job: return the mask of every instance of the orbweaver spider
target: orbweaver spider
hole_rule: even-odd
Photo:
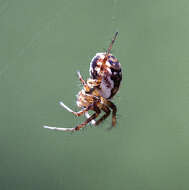
[[[88,78],[86,82],[82,77],[79,71],[77,72],[79,80],[80,80],[84,88],[78,93],[77,98],[77,106],[81,108],[81,110],[77,112],[74,111],[68,107],[62,102],[59,104],[68,111],[72,113],[76,116],[82,116],[84,113],[87,119],[82,123],[78,125],[74,128],[61,128],[46,126],[44,128],[61,131],[77,131],[84,127],[89,123],[94,125],[98,125],[107,118],[110,114],[112,109],[112,126],[116,126],[116,115],[117,109],[114,103],[109,100],[116,94],[119,89],[120,84],[122,79],[121,66],[119,62],[110,52],[117,36],[119,32],[116,32],[109,46],[109,47],[105,53],[97,53],[93,58],[90,64],[90,68],[89,70],[90,74],[90,78]],[[95,119],[98,117],[102,109],[105,113],[101,118],[96,121]],[[89,110],[93,110],[95,113],[91,117],[88,113]]]

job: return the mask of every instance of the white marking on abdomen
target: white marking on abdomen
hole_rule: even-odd
[[[109,76],[107,79],[109,82],[111,86],[110,87],[106,87],[108,86],[105,80],[103,79],[101,83],[101,87],[100,85],[101,89],[99,92],[101,96],[105,98],[109,98],[111,95],[111,91],[114,87],[114,83],[113,82],[110,78]]]

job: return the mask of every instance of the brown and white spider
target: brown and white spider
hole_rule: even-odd
[[[119,32],[116,32],[109,46],[106,53],[97,53],[93,58],[90,64],[90,68],[89,70],[90,74],[90,78],[88,78],[86,82],[82,77],[79,71],[77,72],[79,80],[80,80],[84,88],[78,93],[77,98],[77,106],[82,109],[78,112],[74,111],[68,107],[62,102],[59,104],[68,111],[72,113],[76,116],[82,116],[84,113],[87,119],[82,123],[78,125],[74,128],[60,128],[56,127],[44,126],[44,128],[61,131],[77,131],[84,127],[89,123],[94,125],[98,125],[107,118],[110,114],[112,109],[112,126],[116,126],[116,115],[117,109],[114,103],[109,100],[116,94],[119,89],[120,84],[122,79],[121,66],[117,58],[113,56],[110,52],[117,36]],[[95,120],[101,112],[101,110],[105,112],[103,116],[97,120]],[[91,117],[88,113],[89,110],[93,110],[95,113]]]

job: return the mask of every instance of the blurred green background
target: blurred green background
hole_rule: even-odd
[[[0,189],[4,190],[63,189],[67,190],[80,189],[100,190],[104,189],[155,190],[189,190],[189,73],[189,0],[160,0],[156,1],[148,0],[99,0],[95,1],[89,0],[54,0],[18,0],[14,1],[6,0],[0,0],[0,7],[0,163]],[[75,96],[81,87],[75,71],[79,70],[86,79],[89,75],[88,71],[90,61],[95,53],[105,51],[115,31],[120,33],[111,53],[116,55],[122,64],[123,72],[123,81],[119,92],[114,100],[118,108],[118,127],[110,131],[105,130],[112,124],[110,118],[97,128],[89,127],[83,131],[72,134],[47,130],[42,128],[43,124],[62,127],[73,127],[82,122],[85,118],[76,118],[58,105],[58,101],[62,100],[73,109],[77,109]]]

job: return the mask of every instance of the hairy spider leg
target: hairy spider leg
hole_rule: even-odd
[[[63,128],[48,126],[47,125],[43,126],[44,128],[52,130],[63,131],[68,131],[70,132],[77,131],[84,127],[93,120],[98,117],[98,116],[101,112],[99,108],[94,104],[90,106],[89,106],[91,110],[95,111],[95,113],[91,116],[84,122],[79,125],[78,125],[74,128]],[[71,110],[70,107],[69,110]],[[63,105],[65,106],[64,103]],[[77,113],[76,111],[75,113]]]
[[[82,115],[86,112],[90,110],[92,107],[92,105],[88,106],[89,107],[84,108],[81,110],[77,112],[74,111],[67,106],[62,102],[59,102],[60,106],[64,108],[68,111],[72,113],[76,116],[78,116],[78,117]]]
[[[58,127],[46,126],[47,125],[43,126],[43,128],[50,129],[50,130],[63,131],[68,131],[72,132],[75,131],[75,128],[60,128]]]
[[[109,116],[111,111],[110,110],[107,106],[103,104],[102,108],[101,109],[106,113],[98,120],[97,120],[95,125],[98,125],[103,121]]]
[[[112,102],[108,100],[107,99],[106,103],[112,110],[112,126],[115,126],[116,124],[116,117],[117,109],[116,105]]]
[[[79,70],[78,72],[77,70],[77,74],[79,79],[84,86],[86,85],[86,83],[84,79],[82,77]]]
[[[100,72],[99,72],[101,76],[102,72],[104,72],[104,68],[108,67],[106,66],[106,62],[108,59],[108,55],[109,55],[115,41],[117,37],[118,33],[117,31],[114,35],[114,36],[108,48],[104,58],[102,61],[102,64],[100,68]]]
[[[90,88],[86,82],[82,77],[79,70],[78,72],[77,70],[78,77],[81,82],[83,85],[86,92],[89,92],[90,90]]]
[[[77,131],[84,127],[93,120],[98,117],[98,116],[101,112],[99,108],[95,105],[93,106],[93,110],[96,112],[92,115],[85,121],[79,125],[75,127],[76,132]]]
[[[91,117],[88,112],[89,111],[85,112],[85,116],[87,119]],[[94,124],[95,126],[96,122],[95,120],[91,120],[90,124],[91,123],[93,126]]]
[[[114,36],[107,50],[106,54],[107,56],[110,52],[115,41],[118,34],[118,33],[117,31],[114,35]]]

